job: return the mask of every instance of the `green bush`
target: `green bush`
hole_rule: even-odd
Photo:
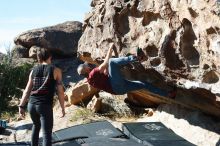
[[[21,89],[24,89],[28,80],[28,77],[32,67],[33,67],[33,64],[24,63],[23,65],[17,66],[12,65],[11,61],[10,56],[7,55],[5,59],[0,64],[0,116],[4,111],[8,111],[9,101],[11,101],[13,97],[18,98],[22,96],[22,92]]]

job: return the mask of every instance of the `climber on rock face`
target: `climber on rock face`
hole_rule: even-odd
[[[135,55],[131,55],[124,57],[114,58],[110,58],[112,57],[112,53],[115,47],[113,43],[112,43],[109,48],[106,56],[104,61],[101,65],[97,67],[92,69],[87,63],[81,64],[78,66],[77,70],[78,74],[87,77],[87,80],[90,85],[101,90],[103,90],[110,93],[118,95],[121,95],[131,91],[142,89],[146,89],[155,94],[161,95],[162,96],[166,96],[170,98],[174,98],[175,97],[175,93],[174,91],[170,92],[165,91],[154,86],[150,83],[147,82],[137,81],[128,80],[124,78],[120,71],[121,66],[126,65],[135,61],[141,61],[145,60],[147,56],[146,56],[141,48],[137,48],[136,53]]]

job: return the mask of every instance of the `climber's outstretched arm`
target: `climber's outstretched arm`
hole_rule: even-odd
[[[108,64],[109,60],[112,56],[113,49],[114,45],[114,43],[112,43],[109,48],[107,54],[103,63],[98,67],[100,71],[101,72],[105,72],[108,67]]]

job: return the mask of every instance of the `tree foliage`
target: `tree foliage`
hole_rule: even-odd
[[[0,62],[0,116],[3,111],[7,110],[9,103],[13,98],[13,97],[17,98],[21,97],[22,93],[22,90],[20,89],[24,89],[27,82],[30,71],[33,66],[33,64],[30,64],[26,63],[22,65],[18,66],[13,65],[12,62],[11,54],[9,53],[8,52],[3,61]]]

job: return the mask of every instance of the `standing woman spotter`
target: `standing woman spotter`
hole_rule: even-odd
[[[56,87],[57,87],[58,98],[59,100],[62,111],[62,117],[66,116],[65,115],[64,100],[64,91],[62,83],[62,73],[60,69],[55,67],[51,64],[51,59],[52,57],[49,51],[43,48],[40,48],[37,52],[37,57],[39,64],[40,65],[35,66],[31,72],[29,76],[29,79],[25,89],[23,93],[21,101],[19,105],[19,113],[21,117],[25,116],[24,104],[25,105],[28,100],[28,111],[33,122],[31,141],[31,145],[34,146],[38,146],[39,136],[39,132],[42,127],[43,139],[43,146],[51,146],[51,140],[53,124],[53,99]]]

